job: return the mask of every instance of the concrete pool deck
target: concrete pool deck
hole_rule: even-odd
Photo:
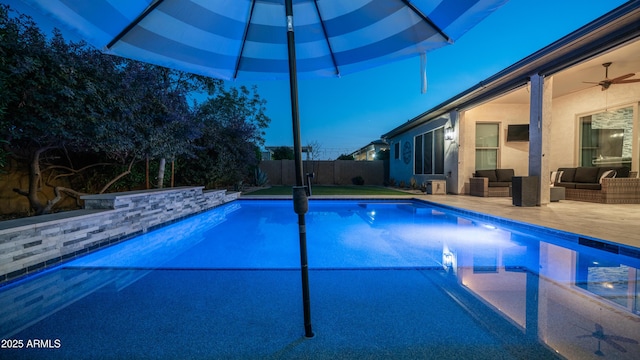
[[[427,195],[416,193],[407,193],[407,196],[311,196],[316,199],[329,199],[368,198],[383,199],[414,198],[453,207],[542,226],[609,241],[624,245],[640,248],[640,205],[634,204],[602,204],[565,200],[537,207],[517,207],[512,205],[512,199],[508,197],[477,197],[465,195]],[[242,194],[241,199],[290,198],[290,196],[257,196],[249,194]]]

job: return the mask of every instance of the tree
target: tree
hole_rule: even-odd
[[[142,182],[137,164],[145,159],[158,160],[158,186],[162,188],[165,160],[183,159],[181,169],[186,172],[181,178],[183,184],[227,184],[241,180],[257,163],[256,148],[264,143],[264,130],[270,121],[264,112],[266,102],[258,96],[257,88],[223,89],[222,81],[103,54],[83,43],[67,43],[56,29],[48,40],[28,16],[9,16],[9,6],[0,5],[0,125],[0,167],[9,155],[29,169],[29,184],[27,189],[13,189],[16,193],[25,196],[36,214],[48,213],[67,194],[78,197],[82,192],[104,192],[114,186],[137,187]],[[207,101],[190,105],[187,100],[192,92],[208,95]],[[54,198],[41,192],[46,187],[53,189]]]
[[[113,99],[104,92],[104,81],[114,81],[110,76],[115,68],[111,60],[103,56],[96,58],[97,51],[88,49],[83,43],[66,43],[58,31],[54,31],[51,40],[47,40],[32,20],[25,16],[9,17],[9,7],[2,6],[0,12],[0,32],[2,39],[0,46],[4,64],[2,74],[4,92],[10,92],[4,101],[3,124],[0,137],[9,142],[12,154],[17,159],[27,162],[29,166],[29,189],[15,189],[16,192],[27,197],[31,206],[37,214],[48,212],[61,198],[60,192],[69,190],[62,187],[55,188],[55,198],[45,201],[40,196],[40,191],[45,182],[58,176],[54,174],[43,180],[43,163],[50,164],[76,149],[94,148],[96,144],[93,136],[86,136],[88,129],[104,117],[105,106]],[[102,76],[96,79],[92,74],[92,70]],[[53,172],[62,167],[52,167]]]
[[[312,141],[307,144],[307,148],[309,149],[308,156],[308,160],[316,161],[322,159],[320,159],[322,151],[322,145],[317,141]]]
[[[282,147],[277,147],[273,150],[272,159],[275,160],[294,160],[294,152],[292,148],[291,147],[281,146]]]
[[[193,92],[207,93],[214,96],[222,85],[222,81],[166,68],[135,62],[129,65],[131,75],[132,87],[144,99],[138,117],[145,120],[140,122],[136,130],[143,140],[140,146],[144,153],[145,158],[159,159],[157,187],[163,187],[163,180],[165,171],[164,165],[167,158],[173,163],[177,158],[184,156],[188,157],[193,155],[193,143],[201,134],[202,130],[200,124],[195,120],[187,102],[188,95]]]
[[[271,120],[265,115],[265,101],[259,97],[256,86],[250,90],[245,87],[238,88],[220,89],[216,97],[211,97],[197,107],[194,115],[202,130],[201,137],[195,141],[197,162],[191,162],[188,168],[184,168],[180,181],[188,183],[202,183],[209,187],[225,186],[232,185],[251,177],[260,160],[255,148],[264,144],[264,130]]]
[[[375,155],[375,160],[389,160],[389,150],[379,150],[381,151],[377,151]]]
[[[339,160],[354,160],[353,156],[344,154],[342,154],[336,159]]]

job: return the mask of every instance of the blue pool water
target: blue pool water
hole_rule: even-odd
[[[316,337],[303,339],[297,220],[290,201],[249,201],[239,200],[69,262],[25,280],[0,288],[0,358],[191,359],[407,358],[492,359],[568,358],[573,359],[637,359],[640,352],[640,258],[612,253],[613,247],[574,235],[414,201],[312,201],[306,218],[312,319]]]

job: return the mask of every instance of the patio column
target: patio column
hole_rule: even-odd
[[[538,205],[548,204],[550,200],[550,188],[549,184],[550,178],[549,157],[552,105],[552,93],[553,77],[546,78],[538,74],[535,74],[530,77],[530,113],[529,164],[529,176],[538,176],[540,180],[540,192]]]
[[[459,153],[461,149],[460,142],[461,137],[460,134],[462,127],[460,126],[459,119],[460,112],[457,110],[452,110],[449,114],[449,122],[447,126],[451,126],[453,133],[453,140],[445,140],[445,172],[447,184],[446,187],[447,191],[456,194],[464,194],[464,176],[460,178],[460,168]]]

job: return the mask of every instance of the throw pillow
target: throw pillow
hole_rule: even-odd
[[[554,184],[559,183],[560,183],[562,178],[563,172],[564,171],[557,171],[552,171],[550,177],[550,186],[554,187]]]
[[[605,171],[601,176],[599,180],[599,183],[602,184],[603,179],[606,178],[615,178],[617,174],[615,170],[607,170],[609,171]]]
[[[561,177],[561,181],[564,182],[574,182],[575,172],[576,174],[576,168],[559,168],[558,171],[562,171],[563,173]]]

